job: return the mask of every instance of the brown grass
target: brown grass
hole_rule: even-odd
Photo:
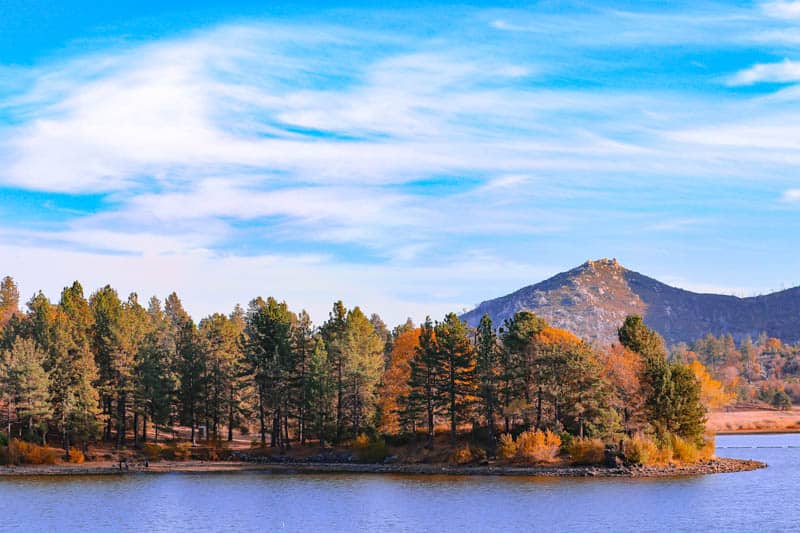
[[[707,429],[713,433],[762,432],[792,432],[800,428],[800,411],[779,411],[768,409],[750,409],[746,410],[724,411],[713,411],[708,414]]]

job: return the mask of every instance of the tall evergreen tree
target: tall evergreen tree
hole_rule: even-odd
[[[262,445],[266,445],[266,415],[271,412],[272,424],[270,445],[284,447],[286,443],[281,439],[282,433],[283,411],[287,397],[287,374],[292,368],[293,355],[291,350],[292,330],[295,319],[285,302],[279,302],[270,296],[266,301],[260,298],[251,301],[247,314],[244,338],[244,348],[245,356],[255,382],[258,408],[261,440]]]
[[[476,391],[475,372],[475,350],[468,337],[467,326],[455,313],[449,313],[442,322],[436,324],[436,342],[442,367],[442,377],[440,391],[447,398],[443,402],[445,406],[445,410],[450,422],[450,435],[451,443],[455,444],[457,436],[457,427],[458,423],[465,420],[473,403]]]
[[[345,400],[349,408],[352,425],[353,435],[358,437],[365,419],[370,420],[374,414],[376,389],[385,365],[384,360],[385,339],[381,338],[375,331],[374,326],[357,306],[347,314],[345,335],[343,349],[346,354],[344,369],[345,393]]]
[[[308,363],[308,378],[306,382],[308,403],[308,416],[312,423],[313,429],[321,448],[325,447],[331,408],[333,402],[334,388],[334,381],[330,371],[330,364],[324,340],[318,335],[314,340]]]
[[[29,437],[33,438],[37,433],[42,444],[46,444],[47,422],[52,414],[51,406],[49,400],[49,377],[43,366],[47,355],[37,345],[33,339],[18,338],[4,357],[6,370],[6,383],[15,407],[16,417],[20,423],[20,433],[25,429]]]
[[[118,352],[117,328],[122,314],[122,304],[115,290],[108,285],[92,294],[89,301],[93,316],[93,323],[91,331],[92,341],[92,346],[98,371],[98,377],[97,386],[101,401],[102,413],[105,423],[103,434],[106,441],[110,441],[112,436],[112,427],[114,416],[113,404],[115,393],[115,382],[114,361]]]
[[[534,395],[536,399],[536,427],[541,428],[544,388],[541,374],[545,367],[540,362],[541,353],[535,342],[535,336],[547,327],[547,322],[529,311],[519,311],[512,318],[505,321],[501,336],[503,349],[502,355],[501,386],[500,394],[503,404],[505,428],[507,434],[511,429],[511,411],[522,411],[525,416],[525,424],[529,425],[528,414],[531,409],[531,403]],[[513,403],[521,407],[512,410]]]
[[[344,375],[344,370],[346,362],[346,355],[344,351],[347,311],[342,301],[336,301],[329,315],[329,319],[323,324],[320,331],[325,342],[331,368],[335,378],[336,390],[336,426],[335,443],[341,442],[344,426],[344,410],[345,406],[344,397],[345,388]]]
[[[441,356],[436,340],[436,333],[434,325],[429,316],[420,327],[419,344],[413,357],[409,363],[411,370],[409,382],[409,395],[403,399],[403,418],[407,421],[416,417],[418,413],[424,414],[427,437],[427,446],[432,449],[434,442],[435,418],[441,408],[441,402],[440,389],[443,378],[442,373]]]
[[[633,315],[626,318],[625,322],[619,331],[620,342],[626,347],[642,356],[644,365],[643,384],[648,420],[662,439],[671,433],[700,442],[704,425],[705,410],[700,400],[700,384],[691,369],[680,363],[667,361],[665,353],[663,340],[658,333],[644,325],[641,317]]]
[[[93,318],[89,304],[84,295],[82,285],[77,281],[62,291],[54,326],[59,333],[55,336],[62,340],[58,342],[51,373],[53,384],[60,383],[60,393],[52,395],[57,406],[56,415],[61,423],[63,445],[68,455],[73,440],[79,440],[85,453],[88,449],[88,442],[96,436],[98,430],[99,396],[94,384],[98,378],[97,368],[91,349],[91,338]]]
[[[481,400],[481,410],[487,424],[491,441],[494,445],[497,433],[495,422],[495,418],[498,411],[498,390],[501,379],[502,365],[501,352],[491,319],[487,313],[481,319],[476,332],[476,370],[479,387],[478,394]]]
[[[210,422],[210,432],[216,438],[220,438],[220,427],[224,422],[228,428],[228,439],[232,441],[232,432],[235,414],[239,409],[237,393],[243,358],[239,343],[239,339],[242,333],[241,323],[225,315],[216,313],[200,322],[200,331],[205,340],[208,352],[207,359],[207,387],[208,397],[206,401]]]

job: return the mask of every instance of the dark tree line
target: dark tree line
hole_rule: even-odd
[[[497,329],[488,316],[473,330],[452,313],[438,323],[428,319],[417,329],[409,322],[390,332],[380,318],[336,301],[326,321],[315,328],[306,312],[295,313],[274,298],[254,298],[245,309],[237,307],[229,314],[214,313],[195,324],[174,292],[162,302],[154,297],[143,306],[135,293],[123,300],[109,285],[87,296],[78,282],[64,289],[57,304],[37,292],[20,311],[18,290],[12,280],[6,277],[0,285],[0,414],[7,434],[45,443],[54,434],[67,450],[100,439],[119,447],[143,443],[178,425],[190,428],[190,439],[233,440],[235,430],[257,432],[258,443],[281,449],[313,441],[321,447],[386,427],[390,417],[398,432],[424,433],[431,447],[438,427],[445,427],[453,443],[464,428],[482,430],[492,444],[499,434],[534,428],[569,432],[581,436],[609,436],[632,427],[628,420],[637,419],[655,430],[696,437],[702,432],[702,413],[696,381],[683,365],[667,362],[661,340],[632,316],[620,330],[620,341],[644,362],[640,390],[644,399],[641,416],[624,415],[617,399],[630,388],[606,371],[603,354],[566,331],[552,328],[532,313],[520,312]]]

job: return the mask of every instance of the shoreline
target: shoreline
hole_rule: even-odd
[[[415,475],[476,476],[509,476],[559,478],[575,478],[598,477],[605,478],[680,477],[749,471],[768,467],[765,463],[752,460],[725,458],[715,458],[697,463],[654,466],[620,467],[588,466],[538,466],[534,467],[489,465],[483,466],[464,466],[444,464],[372,464],[350,463],[292,463],[206,462],[197,461],[152,463],[148,468],[138,467],[122,471],[112,464],[101,464],[30,466],[0,466],[0,477],[128,475],[253,473],[292,475],[319,474],[366,474]]]

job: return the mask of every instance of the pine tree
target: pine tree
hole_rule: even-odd
[[[49,377],[43,366],[46,356],[33,339],[26,339],[18,338],[10,350],[4,356],[6,366],[7,384],[15,407],[17,420],[21,422],[20,431],[25,426],[29,437],[33,438],[38,431],[42,444],[46,444],[47,422],[52,415],[52,411],[49,400]]]
[[[403,411],[402,418],[406,421],[415,420],[418,414],[424,414],[427,437],[427,444],[428,448],[433,448],[435,425],[435,418],[441,407],[441,397],[439,393],[442,369],[440,353],[436,340],[436,332],[430,317],[426,317],[425,321],[421,326],[419,338],[419,345],[416,349],[414,356],[409,363],[411,369],[409,381],[409,392],[407,397],[403,398]]]
[[[72,440],[81,441],[83,452],[87,451],[88,442],[95,437],[99,428],[97,420],[99,413],[99,396],[94,384],[98,377],[96,364],[92,353],[90,340],[93,318],[89,304],[84,296],[82,286],[77,281],[62,291],[54,326],[57,332],[54,337],[59,339],[53,352],[53,368],[51,375],[53,385],[59,384],[51,388],[57,418],[60,422],[64,449],[68,456]]]
[[[333,399],[334,383],[330,370],[330,364],[324,341],[321,337],[317,336],[314,340],[308,363],[308,378],[306,383],[307,391],[306,395],[309,401],[308,416],[311,421],[321,449],[325,447],[326,437]]]
[[[244,338],[244,348],[245,356],[255,382],[259,417],[260,432],[262,445],[266,445],[266,415],[269,410],[272,416],[271,446],[279,446],[283,449],[286,444],[282,438],[282,426],[285,421],[283,416],[287,398],[287,375],[293,368],[293,355],[291,350],[292,330],[295,319],[285,302],[280,303],[270,296],[266,301],[260,298],[251,301],[247,314]]]
[[[457,436],[457,424],[466,419],[474,399],[476,390],[475,371],[475,353],[473,345],[469,341],[466,324],[453,313],[449,313],[441,323],[435,325],[437,347],[442,368],[442,377],[440,391],[446,414],[450,421],[450,433],[451,443],[455,444]]]
[[[500,348],[498,344],[497,336],[494,331],[492,321],[488,314],[484,314],[478,326],[476,336],[476,370],[479,387],[478,394],[481,400],[481,410],[486,421],[491,441],[493,445],[496,438],[495,416],[498,410],[498,391],[501,378],[502,365]]]
[[[181,420],[183,424],[191,426],[191,442],[196,444],[196,433],[202,414],[204,394],[206,365],[206,347],[204,341],[198,333],[193,321],[189,318],[178,327],[176,339],[176,355],[177,373],[179,381],[178,398],[181,411]]]
[[[699,442],[704,428],[705,409],[701,402],[701,391],[699,382],[690,368],[680,363],[667,361],[665,353],[663,340],[658,333],[644,325],[641,317],[634,315],[628,317],[619,331],[620,342],[626,347],[642,356],[644,367],[642,379],[648,420],[662,439],[670,433]]]
[[[240,323],[222,314],[216,313],[202,320],[200,324],[200,333],[204,338],[208,350],[207,359],[207,388],[208,394],[207,403],[210,420],[211,432],[215,438],[219,438],[221,425],[227,417],[228,437],[232,441],[232,433],[234,413],[238,411],[237,394],[239,376],[241,372],[242,358],[239,341],[242,331]]]
[[[347,354],[343,370],[345,386],[345,401],[349,407],[354,437],[359,435],[365,419],[369,420],[374,413],[376,389],[385,365],[384,358],[385,341],[376,333],[373,325],[357,306],[347,314],[343,351]]]
[[[113,406],[115,392],[114,383],[114,359],[118,351],[116,329],[122,313],[122,304],[115,290],[108,285],[92,294],[89,301],[93,316],[93,323],[91,331],[92,348],[98,370],[97,388],[100,395],[103,417],[105,422],[104,435],[104,440],[110,441],[112,434],[112,424],[114,415]]]
[[[531,402],[534,394],[536,398],[536,428],[542,427],[543,378],[541,374],[544,368],[539,359],[542,355],[534,341],[536,335],[548,327],[546,322],[531,312],[519,311],[510,319],[506,320],[501,334],[502,346],[500,394],[502,400],[506,434],[511,431],[511,417],[521,411],[525,416],[527,426]]]
[[[148,437],[147,426],[148,417],[153,424],[155,440],[157,441],[159,425],[169,424],[172,408],[176,395],[177,382],[175,358],[175,335],[172,325],[162,310],[160,301],[155,297],[150,298],[147,309],[148,323],[147,332],[137,353],[136,364],[136,401],[142,412],[142,441],[146,442]]]
[[[291,406],[297,413],[298,424],[297,429],[297,437],[301,444],[305,444],[306,436],[306,425],[309,418],[308,378],[309,366],[309,359],[314,348],[313,327],[310,316],[304,309],[299,313],[293,334],[292,349],[295,355],[295,378],[291,396]]]
[[[346,354],[344,350],[347,311],[342,301],[336,301],[329,315],[329,319],[323,324],[320,331],[325,342],[331,369],[335,377],[336,391],[336,426],[335,443],[341,442],[344,426],[344,393],[345,389],[344,376],[344,369],[346,362]]]

